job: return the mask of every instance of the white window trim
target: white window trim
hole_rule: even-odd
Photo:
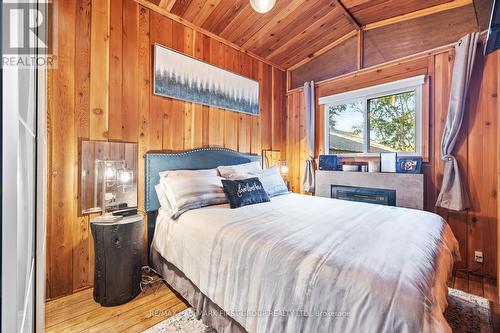
[[[388,95],[396,94],[411,90],[415,90],[415,111],[416,115],[415,134],[415,140],[416,146],[415,152],[402,152],[397,154],[400,156],[423,156],[423,130],[422,123],[423,119],[422,110],[422,88],[425,81],[425,74],[419,76],[405,79],[370,87],[365,88],[319,98],[319,105],[334,106],[351,102],[354,100],[363,100],[365,113],[363,114],[364,120],[364,141],[363,145],[365,153],[337,154],[342,157],[374,157],[379,156],[379,153],[372,153],[368,152],[369,145],[367,113],[367,100]],[[324,148],[325,154],[329,154],[329,107],[324,107]]]

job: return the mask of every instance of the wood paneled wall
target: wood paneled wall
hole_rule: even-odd
[[[49,185],[47,239],[47,298],[54,298],[91,286],[93,282],[93,245],[89,229],[90,216],[80,216],[78,209],[78,178],[79,144],[83,139],[137,142],[139,146],[138,161],[138,197],[139,209],[143,210],[144,172],[143,154],[149,150],[179,150],[208,146],[222,146],[248,153],[260,154],[263,149],[283,150],[285,134],[285,73],[223,43],[139,5],[134,0],[56,0],[54,4],[54,18],[58,52],[58,68],[49,72]],[[155,42],[220,67],[260,81],[260,113],[259,117],[152,95],[152,52]]]
[[[320,97],[423,74],[427,74],[427,89],[424,89],[424,97],[428,102],[428,113],[423,115],[429,132],[426,144],[430,147],[428,160],[423,166],[425,177],[425,209],[439,214],[447,220],[459,242],[462,259],[455,267],[491,277],[497,276],[497,178],[500,168],[495,157],[498,132],[500,104],[498,98],[500,67],[500,52],[493,53],[485,59],[481,56],[474,70],[462,131],[455,152],[462,170],[462,174],[467,183],[472,205],[470,211],[459,213],[435,208],[435,201],[441,185],[444,165],[440,158],[440,142],[446,118],[450,88],[454,51],[450,50],[433,53],[344,76],[321,83],[316,89],[316,96]],[[288,93],[287,104],[287,159],[289,167],[289,179],[293,190],[299,192],[307,151],[305,133],[305,121],[303,97],[303,90],[299,89]],[[324,111],[317,105],[316,112],[316,156],[323,154]],[[474,261],[474,250],[484,251],[484,264],[479,264]]]

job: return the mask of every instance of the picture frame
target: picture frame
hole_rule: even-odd
[[[262,167],[265,168],[270,168],[274,166],[280,166],[281,160],[281,151],[279,150],[263,150],[262,153]]]
[[[399,157],[397,160],[397,164],[396,169],[397,173],[421,174],[422,162],[422,157]]]
[[[154,47],[153,78],[153,95],[160,96],[225,109],[255,116],[259,116],[260,110],[259,103],[260,85],[258,81],[218,67],[159,44],[155,43]]]
[[[335,171],[338,170],[338,159],[337,155],[320,155],[319,158],[319,170],[331,171]]]
[[[380,153],[380,172],[387,173],[396,173],[397,157],[397,153],[393,152],[388,152],[384,153]]]

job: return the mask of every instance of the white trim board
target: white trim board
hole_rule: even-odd
[[[319,98],[319,104],[322,105],[328,104],[333,105],[341,103],[345,101],[383,93],[388,91],[397,90],[414,87],[425,83],[425,75],[418,76],[391,82],[369,87],[346,92],[327,96]]]
[[[342,157],[361,157],[374,156],[369,151],[369,144],[370,140],[368,124],[366,117],[368,116],[367,103],[369,99],[400,93],[410,90],[414,90],[416,99],[415,104],[415,152],[409,152],[399,153],[400,155],[417,156],[422,156],[423,140],[424,137],[422,123],[423,119],[422,96],[422,88],[425,82],[425,75],[422,75],[405,79],[347,92],[328,96],[320,98],[320,105],[333,106],[352,102],[356,100],[362,100],[364,104],[364,125],[363,148],[364,152],[347,154],[337,154]],[[325,154],[329,154],[330,140],[329,115],[328,107],[325,107],[324,118],[325,116],[324,127],[324,148]]]

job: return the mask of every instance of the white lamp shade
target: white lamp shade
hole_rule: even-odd
[[[276,2],[276,0],[250,0],[250,3],[253,9],[258,12],[261,13],[265,13],[271,10],[274,6]]]
[[[286,161],[282,161],[281,164],[280,171],[283,176],[286,176],[288,172],[288,168],[287,163]]]
[[[120,181],[124,184],[128,184],[129,183],[133,180],[133,174],[131,171],[127,170],[123,170],[120,174],[119,179],[120,177]]]

